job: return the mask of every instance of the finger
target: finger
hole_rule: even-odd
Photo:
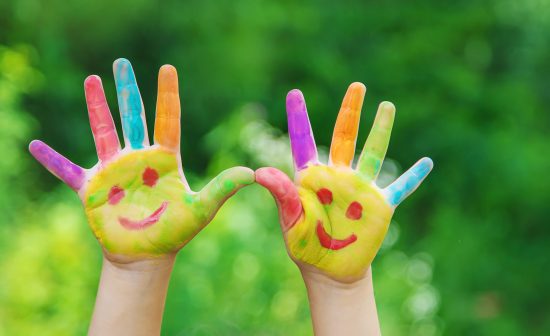
[[[120,145],[114,122],[107,103],[100,77],[93,75],[86,78],[84,85],[89,118],[99,160],[104,161],[108,160],[120,151]]]
[[[29,146],[29,150],[34,157],[48,170],[74,190],[77,191],[81,188],[85,180],[85,170],[58,153],[41,141],[37,140],[33,140]]]
[[[337,119],[334,130],[330,152],[330,163],[337,165],[345,165],[350,166],[354,156],[361,110],[366,90],[365,86],[361,83],[355,82],[350,85],[343,100]]]
[[[256,171],[256,181],[270,191],[273,196],[274,197],[278,207],[282,225],[284,232],[288,231],[297,221],[303,212],[302,204],[295,186],[286,174],[274,168],[267,167],[265,168],[261,168]]]
[[[116,60],[113,65],[114,74],[116,85],[120,113],[122,121],[122,125],[126,146],[130,145],[134,149],[142,148],[149,145],[145,119],[144,109],[134,73],[131,65],[128,60],[122,58]]]
[[[159,71],[158,86],[157,106],[154,137],[155,143],[179,153],[180,139],[180,104],[177,71],[172,65],[163,65]]]
[[[369,179],[374,180],[378,175],[388,147],[395,115],[395,108],[393,104],[389,102],[382,102],[379,106],[374,122],[373,126],[370,132],[357,164],[357,170]]]
[[[391,205],[396,206],[400,204],[403,200],[413,193],[433,168],[433,161],[429,158],[422,158],[403,174],[395,181],[383,190],[383,192],[386,196],[386,198]]]
[[[225,201],[242,187],[252,184],[255,180],[254,173],[251,169],[243,167],[233,167],[222,172],[206,185],[199,193],[199,197],[204,206],[207,218],[212,218]]]
[[[296,170],[300,170],[306,167],[309,162],[317,162],[318,159],[316,146],[308,116],[305,101],[301,91],[296,89],[289,92],[286,99],[286,106],[288,122],[288,127],[291,146],[294,161]]]

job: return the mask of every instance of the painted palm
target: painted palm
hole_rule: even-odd
[[[177,73],[174,67],[168,65],[162,66],[159,73],[157,106],[154,137],[154,145],[149,145],[143,105],[131,64],[126,59],[118,59],[113,65],[125,145],[125,149],[121,148],[116,130],[99,77],[90,75],[84,83],[90,122],[99,160],[95,166],[86,170],[71,162],[37,139],[30,144],[30,150],[34,157],[50,171],[77,192],[83,203],[91,229],[103,247],[108,257],[124,261],[158,257],[176,252],[197,234],[203,227],[209,223],[225,200],[242,187],[254,182],[254,172],[245,167],[236,167],[224,171],[199,192],[190,190],[183,173],[180,152],[180,106]]]
[[[261,168],[256,173],[256,180],[271,191],[278,204],[283,232],[289,254],[300,266],[312,266],[338,281],[352,281],[363,276],[374,258],[385,236],[395,207],[416,189],[432,168],[432,161],[428,158],[423,158],[388,187],[381,189],[375,184],[388,146],[395,113],[394,105],[386,101],[380,104],[374,124],[355,169],[351,167],[354,156],[361,109],[366,89],[362,83],[352,83],[345,96],[335,126],[328,165],[321,164],[318,160],[316,147],[311,129],[303,96],[299,90],[292,90],[286,98],[290,142],[296,170],[294,183],[283,173],[273,168]]]

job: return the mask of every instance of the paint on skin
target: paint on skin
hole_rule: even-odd
[[[146,228],[158,222],[160,218],[165,211],[168,206],[169,202],[164,201],[158,209],[153,212],[152,214],[145,218],[140,220],[132,220],[125,217],[119,217],[118,220],[121,225],[125,228],[129,230],[141,230]]]
[[[360,203],[353,201],[349,206],[346,211],[346,217],[349,219],[353,220],[357,220],[361,219],[362,215],[362,211],[363,209]]]
[[[424,158],[420,160],[384,190],[388,200],[391,205],[396,206],[399,204],[415,190],[429,173],[433,167],[433,163],[431,159],[428,158]]]
[[[255,174],[256,182],[265,187],[271,192],[275,199],[280,210],[280,214],[283,232],[285,232],[294,226],[301,215],[303,211],[301,199],[295,186],[288,176],[275,168],[267,167],[258,169]]]
[[[357,163],[357,170],[363,174],[368,179],[373,180],[377,178],[388,147],[395,115],[395,108],[393,104],[389,102],[382,102],[379,107],[372,128],[366,141],[359,159]]]
[[[154,136],[155,142],[178,153],[180,144],[180,116],[181,112],[179,94],[177,72],[173,66],[169,65],[163,65],[159,71],[157,105]]]
[[[130,152],[103,166],[101,171],[93,177],[86,189],[85,206],[87,217],[94,234],[109,253],[134,256],[157,256],[176,251],[207,224],[228,196],[243,186],[254,182],[254,176],[251,170],[239,167],[222,172],[218,177],[198,194],[187,189],[179,174],[178,157],[174,152],[161,148]]]
[[[344,248],[353,243],[357,240],[357,235],[353,234],[344,239],[336,239],[326,232],[320,219],[317,223],[316,232],[320,243],[324,248],[332,250],[339,250]]]
[[[296,169],[299,170],[304,169],[308,163],[317,161],[317,151],[307,112],[305,101],[302,94],[299,90],[292,90],[287,94],[286,104],[288,123],[288,128],[292,152]]]
[[[107,103],[102,85],[101,80],[98,76],[93,75],[88,77],[84,83],[85,93],[89,119],[99,160],[106,161],[113,157],[120,149],[119,141],[115,126]]]
[[[120,59],[116,61],[114,73],[117,91],[118,102],[122,120],[122,125],[125,135],[129,141],[132,148],[137,149],[143,148],[145,136],[145,129],[142,115],[144,112],[140,94],[132,67],[129,61],[125,59]]]
[[[343,100],[335,125],[330,152],[330,162],[336,165],[350,166],[355,153],[355,148],[362,106],[366,90],[365,86],[361,83],[352,83],[349,87]]]
[[[159,174],[156,170],[149,167],[147,167],[144,171],[142,175],[142,179],[145,186],[153,187],[157,182],[159,178]]]
[[[58,153],[41,141],[35,140],[30,143],[29,149],[32,155],[45,167],[53,174],[59,178],[70,187],[77,192],[81,188],[85,180],[85,170],[73,163]]]
[[[115,205],[119,203],[125,195],[124,189],[120,188],[117,184],[110,189],[108,196],[108,203],[111,205]]]
[[[372,262],[382,243],[387,232],[395,207],[391,202],[392,197],[401,201],[415,189],[429,171],[424,169],[420,174],[422,178],[410,179],[405,189],[410,190],[394,196],[390,191],[398,191],[398,184],[405,184],[406,177],[400,177],[392,189],[381,190],[374,182],[380,170],[388,146],[395,113],[393,104],[386,102],[380,104],[376,118],[355,170],[350,169],[354,154],[360,115],[365,89],[361,83],[353,83],[348,89],[336,122],[330,153],[329,166],[319,165],[315,156],[315,165],[308,165],[308,155],[304,154],[311,152],[307,146],[315,146],[313,141],[304,145],[301,137],[312,132],[308,121],[302,94],[297,90],[291,91],[287,97],[287,110],[289,122],[289,132],[296,169],[295,186],[285,174],[273,168],[261,168],[256,173],[256,180],[271,192],[275,198],[279,209],[287,246],[292,258],[313,266],[338,280],[351,281],[363,275]],[[289,205],[300,204],[300,214],[292,215],[292,221],[288,219]],[[304,126],[296,131],[294,125]],[[312,135],[305,139],[314,139]],[[296,188],[299,194],[296,200]]]
[[[333,200],[333,196],[331,191],[329,189],[325,188],[321,188],[318,192],[317,190],[317,196],[321,204],[326,205],[327,205],[331,204]]]

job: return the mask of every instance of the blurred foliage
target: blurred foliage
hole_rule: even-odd
[[[399,110],[383,178],[386,183],[423,155],[433,157],[436,168],[422,187],[398,209],[383,248],[374,263],[375,290],[384,335],[548,335],[550,331],[549,245],[550,154],[550,92],[546,81],[550,76],[550,2],[541,0],[379,1],[161,1],[135,0],[107,1],[0,1],[0,206],[3,215],[0,224],[0,335],[73,335],[85,333],[94,301],[101,260],[99,247],[89,232],[77,198],[29,157],[25,149],[31,138],[41,138],[79,164],[90,167],[96,159],[83,96],[82,81],[91,72],[102,76],[112,111],[116,113],[115,92],[109,64],[118,57],[129,57],[135,68],[151,126],[156,96],[156,70],[166,62],[179,69],[183,111],[182,153],[185,170],[192,187],[199,188],[217,172],[232,165],[275,166],[291,172],[283,99],[288,90],[297,87],[305,93],[317,142],[326,154],[340,101],[349,82],[362,80],[368,87],[359,142],[364,141],[379,101],[392,100]],[[296,268],[286,256],[273,201],[266,191],[254,185],[241,191],[227,203],[215,220],[180,253],[171,283],[162,333],[168,335],[311,335],[306,293]]]

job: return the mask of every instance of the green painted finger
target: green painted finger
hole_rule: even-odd
[[[357,164],[357,169],[359,172],[370,180],[374,180],[378,175],[388,147],[395,115],[395,108],[393,104],[389,102],[382,102],[379,106],[371,131],[367,139]]]
[[[225,201],[241,188],[254,183],[255,179],[254,173],[251,169],[243,167],[233,167],[222,172],[217,176],[200,191],[199,196],[208,218],[212,218]]]

